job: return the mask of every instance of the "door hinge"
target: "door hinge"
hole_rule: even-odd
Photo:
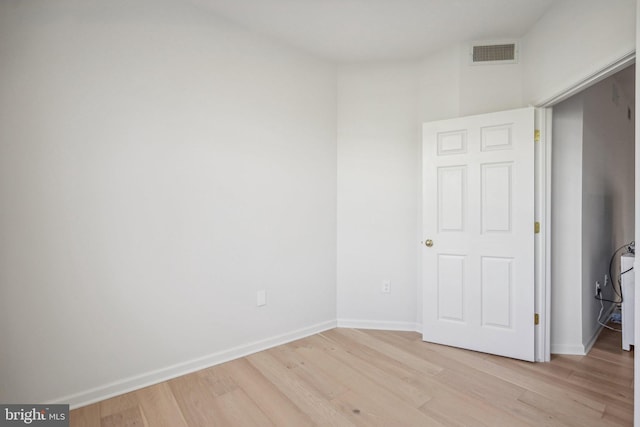
[[[534,315],[534,325],[538,325],[539,323],[539,315],[540,314],[536,313]]]
[[[534,132],[534,142],[539,142],[540,140],[540,130],[537,130],[537,128]]]
[[[535,234],[539,234],[540,232],[540,222],[535,222],[534,225],[534,232]]]

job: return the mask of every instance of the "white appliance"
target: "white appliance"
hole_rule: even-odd
[[[630,345],[634,345],[634,301],[635,297],[634,286],[634,281],[635,273],[633,269],[634,259],[634,254],[628,254],[621,255],[621,289],[623,300],[621,309],[622,325],[622,346],[623,350],[630,351]]]

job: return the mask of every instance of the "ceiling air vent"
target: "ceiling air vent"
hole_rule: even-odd
[[[471,64],[510,64],[517,63],[518,55],[517,42],[500,42],[498,43],[473,43],[471,47]]]

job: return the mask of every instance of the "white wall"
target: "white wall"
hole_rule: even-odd
[[[473,66],[468,63],[468,46],[464,44],[450,47],[418,63],[400,62],[341,66],[338,71],[338,322],[344,326],[392,328],[419,328],[422,322],[420,246],[421,149],[421,123],[428,121],[519,107],[522,103],[520,64]],[[383,280],[391,280],[391,294],[381,294]]]
[[[416,316],[417,248],[419,244],[417,233],[417,213],[420,163],[419,146],[420,122],[417,116],[419,86],[418,81],[418,66],[414,64],[394,64],[377,66],[345,66],[340,69],[338,84],[338,247],[337,269],[339,325],[345,325],[410,329],[415,327]],[[391,291],[388,295],[380,292],[383,280],[391,280]]]
[[[419,119],[423,122],[486,113],[523,107],[522,79],[523,67],[521,63],[496,65],[490,64],[474,65],[470,64],[470,43],[462,43],[449,46],[420,61],[420,78]]]
[[[635,0],[564,0],[554,4],[551,8],[522,39],[522,54],[524,69],[524,99],[526,103],[536,105],[563,92],[581,80],[599,71],[612,62],[635,50]]]
[[[551,285],[551,353],[583,353],[582,328],[581,299],[582,269],[582,159],[584,95],[577,95],[554,107],[553,126],[553,137],[551,203],[552,221],[551,250],[552,256]]]
[[[522,80],[523,66],[521,62],[514,64],[491,64],[469,65],[469,47],[465,44],[461,47],[460,80],[460,87],[459,116],[465,116],[519,108],[524,106]]]
[[[43,402],[61,399],[72,404],[223,359],[256,347],[272,338],[275,342],[336,324],[336,80],[333,66],[277,46],[228,25],[205,12],[179,2],[78,1],[11,1],[0,2],[0,341],[0,402]],[[256,308],[256,290],[267,289],[267,307]]]
[[[424,121],[445,119],[459,116],[460,110],[461,87],[460,82],[460,66],[463,60],[464,48],[460,45],[454,45],[433,54],[421,61],[419,65],[419,82],[420,86],[419,99],[419,121]]]

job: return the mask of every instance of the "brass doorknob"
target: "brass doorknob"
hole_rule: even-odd
[[[429,239],[425,241],[425,245],[428,247],[432,247],[433,245],[433,241],[430,239]]]

